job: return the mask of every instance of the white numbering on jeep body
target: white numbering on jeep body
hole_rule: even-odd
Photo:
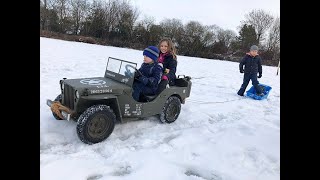
[[[141,108],[142,110],[142,104],[136,104],[135,107],[136,109],[132,111],[130,111],[131,108],[129,104],[125,104],[125,108],[124,115],[127,116],[131,116],[133,113],[133,115],[137,115],[138,116],[142,114]]]
[[[127,78],[125,78],[121,80],[121,82],[126,83],[130,80]]]
[[[110,76],[115,77],[115,75],[110,73],[105,73]]]
[[[97,85],[95,86],[100,85],[106,84],[106,81],[99,79],[83,79],[79,81],[81,82],[80,83],[87,85]]]
[[[134,114],[137,115],[141,115],[141,110],[142,104],[136,104],[136,110],[131,112]]]
[[[130,105],[129,104],[125,104],[125,108],[124,115],[127,116],[131,116],[131,114],[129,110],[130,109]]]
[[[97,90],[91,90],[90,93],[92,94],[105,93],[112,93],[112,89],[99,89]]]

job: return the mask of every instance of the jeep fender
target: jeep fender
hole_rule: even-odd
[[[83,101],[87,101],[85,103],[85,105],[87,108],[93,105],[100,104],[104,104],[108,106],[110,106],[111,110],[112,110],[116,117],[117,121],[122,122],[122,117],[119,105],[118,98],[117,96],[110,94],[96,94],[98,95],[83,96],[81,97]]]

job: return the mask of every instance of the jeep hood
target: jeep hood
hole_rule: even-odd
[[[69,79],[65,79],[64,82],[65,89],[67,86],[71,86],[71,87],[80,91],[87,89],[88,94],[103,94],[107,93],[118,94],[122,94],[125,89],[131,89],[128,85],[118,82],[114,80],[102,77],[91,77],[93,78],[89,78]]]

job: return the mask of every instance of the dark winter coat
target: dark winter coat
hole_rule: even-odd
[[[165,69],[169,69],[170,70],[168,74],[163,74],[168,77],[169,83],[169,85],[174,85],[174,82],[176,78],[176,72],[177,64],[177,60],[173,59],[173,55],[169,54],[168,54],[164,56],[163,65],[163,72]]]
[[[158,63],[146,64],[148,63],[143,63],[139,69],[139,71],[143,74],[138,79],[140,82],[146,86],[151,88],[154,93],[155,93],[158,87],[158,85],[161,79],[163,69],[162,68]]]
[[[262,74],[262,70],[261,59],[259,55],[258,55],[254,57],[253,58],[250,54],[246,54],[244,58],[241,61],[239,67],[240,71],[244,71],[244,73],[247,73],[252,74],[257,73]],[[243,66],[245,66],[244,68],[243,70]]]

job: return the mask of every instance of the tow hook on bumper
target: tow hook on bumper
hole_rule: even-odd
[[[74,120],[71,117],[72,111],[68,108],[64,106],[59,102],[58,101],[54,101],[47,99],[47,104],[51,109],[52,113],[53,112],[62,119],[70,121],[70,120]]]

